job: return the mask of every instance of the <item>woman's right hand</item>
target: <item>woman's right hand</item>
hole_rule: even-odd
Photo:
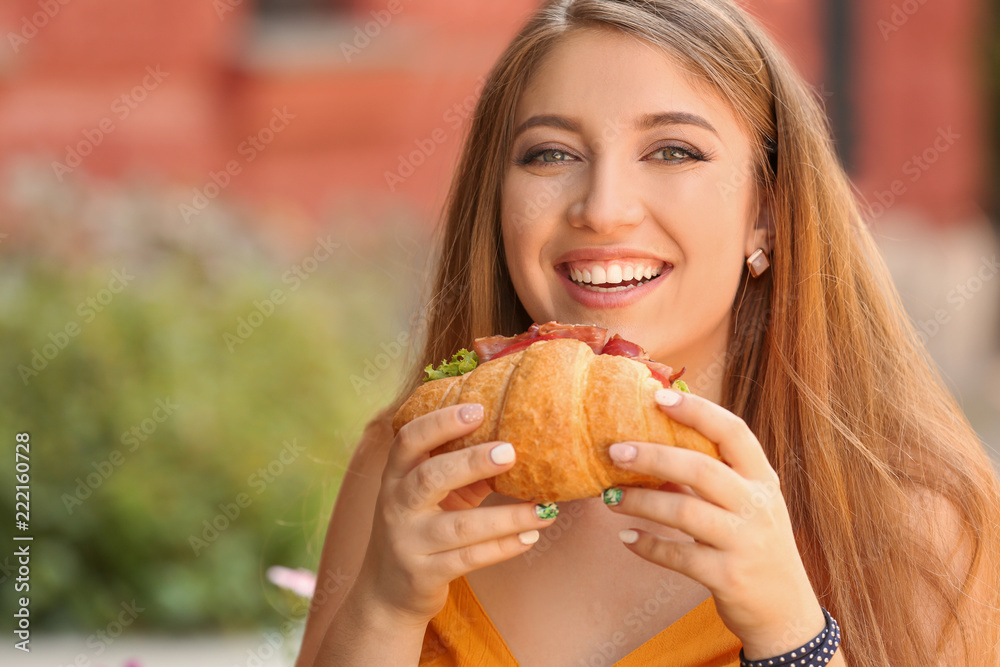
[[[431,457],[429,453],[439,446],[476,430],[483,420],[483,407],[471,402],[435,410],[404,425],[394,438],[382,477],[369,544],[352,594],[361,594],[400,620],[424,626],[445,606],[450,582],[468,572],[526,553],[538,538],[537,530],[551,524],[556,512],[547,511],[548,519],[540,519],[535,504],[527,502],[479,508],[490,490],[485,480],[513,467],[515,455],[512,445],[494,441]]]

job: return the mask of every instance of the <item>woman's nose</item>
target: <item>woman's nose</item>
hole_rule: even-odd
[[[581,198],[570,207],[569,214],[570,223],[576,227],[588,227],[601,234],[613,233],[617,227],[638,225],[644,217],[644,209],[637,191],[635,179],[629,177],[627,170],[609,160],[595,164],[590,173],[586,191],[581,194]]]

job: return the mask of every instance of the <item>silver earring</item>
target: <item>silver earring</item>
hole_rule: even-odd
[[[770,263],[768,258],[763,248],[758,248],[746,261],[747,266],[752,276],[757,278],[769,269]]]

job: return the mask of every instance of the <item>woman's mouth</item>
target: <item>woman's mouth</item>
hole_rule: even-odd
[[[645,260],[637,263],[607,262],[588,262],[566,263],[556,266],[556,271],[566,285],[571,296],[582,304],[592,308],[611,308],[629,305],[652,291],[672,269],[672,265],[666,262]]]
[[[598,292],[622,292],[644,284],[659,277],[665,266],[664,262],[640,264],[630,264],[595,262],[573,265],[567,264],[568,278],[581,287]]]

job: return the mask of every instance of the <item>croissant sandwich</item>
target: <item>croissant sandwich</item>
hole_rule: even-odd
[[[719,460],[718,447],[695,430],[671,419],[659,409],[652,395],[661,387],[687,388],[669,366],[652,361],[639,346],[596,326],[571,325],[554,322],[532,325],[531,329],[515,337],[493,336],[475,339],[472,352],[463,349],[436,369],[427,366],[425,382],[401,406],[391,422],[395,434],[409,421],[434,410],[460,403],[482,403],[485,414],[482,424],[473,432],[434,449],[432,456],[495,440],[513,443],[518,459],[511,469],[487,480],[493,492],[528,501],[551,502],[598,496],[608,487],[622,485],[655,488],[663,484],[661,479],[615,467],[606,450],[613,443],[628,440],[652,442],[698,450]]]

